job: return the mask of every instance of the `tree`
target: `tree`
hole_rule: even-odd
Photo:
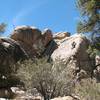
[[[93,46],[96,46],[94,47],[100,50],[100,1],[98,0],[77,0],[77,6],[83,19],[80,21],[79,22],[77,28],[77,32],[81,33],[79,32],[87,33],[91,33],[90,36],[91,34],[91,39],[93,42]]]
[[[6,24],[5,23],[1,23],[0,26],[0,33],[4,33],[5,32]]]

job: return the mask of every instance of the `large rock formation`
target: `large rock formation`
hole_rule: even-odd
[[[52,32],[51,30],[47,29],[45,29],[42,33],[38,28],[26,26],[22,26],[15,28],[15,29],[12,33],[10,37],[12,39],[1,39],[1,45],[0,43],[1,48],[0,49],[0,53],[3,53],[0,55],[1,59],[1,65],[5,63],[9,65],[9,63],[13,64],[25,56],[26,56],[33,59],[36,57],[38,57],[49,56],[49,60],[50,60],[50,56],[54,62],[58,62],[56,61],[58,60],[66,64],[67,67],[70,68],[73,74],[73,76],[78,75],[78,79],[80,77],[90,77],[93,72],[93,68],[94,64],[93,59],[90,58],[88,53],[87,52],[88,47],[90,43],[88,39],[85,37],[81,35],[74,35],[70,36],[70,33],[66,32],[63,32],[58,34],[53,37]],[[7,59],[2,59],[5,58]]]
[[[85,78],[92,77],[94,72],[96,77],[100,76],[100,67],[98,66],[96,70],[94,66],[95,64],[95,59],[90,57],[87,51],[89,44],[90,46],[90,41],[85,37],[79,34],[70,36],[70,33],[67,32],[61,33],[58,34],[53,37],[52,32],[51,30],[47,29],[42,32],[38,29],[33,27],[26,26],[16,27],[15,29],[11,35],[12,36],[8,39],[9,38],[0,38],[0,82],[0,88],[5,87],[5,85],[2,82],[3,79],[4,81],[8,77],[9,80],[8,73],[9,75],[12,71],[11,65],[13,65],[20,60],[23,60],[29,58],[34,59],[35,57],[40,58],[38,57],[49,56],[48,62],[52,61],[50,60],[51,58],[54,63],[56,62],[57,63],[61,62],[66,65],[68,71],[72,76],[72,78],[79,80]],[[12,82],[12,81],[8,81],[6,85],[7,86],[9,86],[9,85],[9,82],[11,83],[10,86],[13,84]],[[14,77],[13,77],[11,78],[16,78]]]
[[[45,29],[42,33],[38,28],[26,26],[19,26],[18,28],[17,26],[13,32],[12,31],[11,38],[19,43],[22,48],[23,48],[30,58],[33,58],[41,56],[41,54],[45,55],[45,54],[44,52],[48,45],[51,40],[53,40],[53,38],[52,31],[49,29]]]
[[[27,59],[27,58],[30,59],[34,60],[35,57],[42,57],[42,55],[44,56],[48,55],[50,56],[54,49],[53,50],[49,49],[48,50],[45,48],[50,48],[54,47],[52,45],[50,46],[48,45],[51,41],[53,38],[51,30],[47,29],[43,31],[43,35],[42,32],[38,29],[33,27],[25,26],[21,26],[16,28],[15,29],[11,35],[10,38],[0,38],[0,82],[1,80],[0,85],[0,87],[8,87],[6,86],[10,87],[13,83],[11,80],[12,78],[16,81],[18,79],[14,79],[15,77],[14,78],[12,77],[10,76],[15,69],[15,72],[17,68],[15,68],[14,64],[15,64],[19,61]],[[10,78],[10,81],[9,79]],[[5,80],[6,79],[8,80]]]
[[[0,38],[0,88],[10,87],[11,86],[15,84],[17,80],[12,77],[11,76],[12,72],[15,72],[13,71],[17,69],[15,67],[14,69],[14,64],[18,61],[24,60],[24,59],[28,58],[28,57],[24,50],[23,51],[23,47],[22,49],[19,44],[15,41],[9,38]],[[11,81],[13,79],[16,81]]]
[[[9,66],[14,64],[18,61],[22,59],[26,59],[27,57],[27,55],[22,47],[15,41],[9,38],[0,38],[0,75],[2,72],[2,70],[4,74],[5,68],[7,66]],[[5,73],[7,73],[6,71]]]
[[[17,27],[16,27],[14,31],[12,33],[10,37],[11,38],[19,43],[22,48],[23,48],[30,58],[32,58],[39,55],[39,53],[43,51],[44,50],[43,46],[44,48],[42,41],[41,37],[42,39],[41,31],[38,29],[34,27],[24,26],[19,26]]]
[[[87,52],[88,47],[90,43],[88,39],[85,39],[87,38],[81,35],[72,35],[72,36],[64,38],[64,39],[58,41],[59,45],[59,47],[53,52],[52,56],[51,56],[54,62],[60,61],[64,63],[67,67],[71,72],[69,73],[73,74],[73,77],[77,76],[78,80],[80,78],[90,77],[92,75],[94,63],[93,63],[94,61],[92,60],[95,60],[90,58],[88,53]]]

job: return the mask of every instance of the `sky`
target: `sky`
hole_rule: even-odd
[[[48,28],[52,30],[54,34],[58,32],[65,31],[70,32],[72,34],[76,33],[76,28],[79,17],[79,13],[76,7],[75,2],[77,0],[0,0],[0,23],[5,22],[7,24],[7,28],[5,34],[7,36],[9,36],[15,27],[22,25],[25,25],[34,26],[38,28],[42,31],[46,28]]]

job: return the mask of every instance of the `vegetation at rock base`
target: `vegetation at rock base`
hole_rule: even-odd
[[[35,63],[31,60],[27,60],[22,63],[19,62],[18,64],[19,68],[17,72],[17,78],[18,76],[23,83],[24,81],[25,86],[27,90],[31,90],[35,88],[36,88],[39,93],[44,97],[44,100],[50,100],[48,99],[60,96],[65,96],[69,95],[73,96],[75,95],[79,97],[80,99],[81,100],[99,100],[100,94],[100,84],[98,83],[96,83],[96,81],[92,79],[83,79],[83,80],[79,82],[77,81],[73,81],[71,74],[72,74],[70,70],[65,65],[60,62],[61,63],[51,64],[46,62],[48,61],[44,58],[36,60],[35,59]]]
[[[86,77],[84,77],[85,72],[85,63],[80,63],[86,60],[88,68],[86,66],[86,70],[89,71],[89,70],[92,65],[89,61],[85,59],[85,56],[81,56],[83,55],[81,54],[85,55],[86,52],[78,53],[79,52],[83,49],[86,50],[84,46],[79,46],[78,48],[82,47],[83,48],[79,50],[80,49],[75,49],[77,45],[77,43],[73,42],[72,44],[72,49],[68,49],[68,53],[72,52],[76,50],[76,53],[68,56],[69,57],[64,58],[66,64],[63,64],[63,62],[59,60],[58,62],[52,62],[48,63],[46,58],[41,58],[37,59],[33,58],[32,60],[25,60],[20,62],[19,56],[21,58],[22,58],[21,53],[21,49],[19,49],[20,47],[16,49],[15,50],[14,45],[8,46],[10,45],[8,41],[3,40],[3,43],[1,40],[1,44],[0,49],[1,50],[0,55],[1,56],[0,61],[1,62],[0,67],[0,89],[6,89],[4,88],[10,89],[11,87],[20,85],[25,87],[26,90],[29,91],[34,95],[34,89],[36,89],[44,98],[44,100],[49,100],[52,98],[62,96],[77,96],[82,100],[99,100],[100,98],[100,83],[96,83],[94,79],[92,79],[92,78],[96,78],[94,74],[96,73],[97,77],[100,77],[100,66],[98,66],[98,69],[93,64],[93,68],[91,68],[91,76],[88,76],[86,72]],[[88,53],[86,56],[88,59],[88,54],[93,58],[94,63],[96,62],[94,59],[97,54],[100,55],[100,1],[98,0],[77,0],[77,6],[79,10],[82,17],[82,20],[78,22],[77,31],[79,33],[83,33],[90,34],[91,45],[89,45],[89,49],[87,51]],[[1,22],[0,27],[0,36],[4,33],[6,28],[6,24]],[[83,77],[87,79],[78,80],[78,77],[76,80],[77,74],[80,75],[81,75],[83,71]],[[29,54],[33,57],[38,50],[39,49],[35,49],[37,50],[36,52],[32,51],[33,55]],[[28,36],[30,35],[27,35],[26,36],[28,43],[30,40]],[[13,57],[15,57],[17,61],[13,61]],[[24,51],[22,47],[23,53],[22,54],[24,59]],[[40,42],[36,41],[38,44],[42,44]],[[84,59],[81,61],[80,58],[83,57]],[[23,34],[22,39],[23,41],[23,36],[25,36],[24,32]],[[76,71],[72,72],[71,68]],[[92,77],[91,79],[86,78],[88,77]],[[63,40],[62,44],[64,42],[67,40]],[[68,45],[66,50],[67,50],[70,43]],[[12,41],[11,44],[15,44]],[[85,46],[86,45],[84,41],[83,40]],[[5,63],[8,61],[7,65]],[[29,33],[25,31],[26,33],[27,34]],[[30,48],[26,50],[28,51]],[[32,46],[34,46],[33,43]],[[74,74],[74,75],[71,74],[75,73]],[[33,37],[32,40],[33,42]],[[45,49],[44,47],[43,50]],[[88,65],[89,62],[89,67]],[[80,70],[83,69],[84,69],[84,70]],[[97,71],[98,73],[95,72]],[[20,45],[20,41],[19,44]],[[18,56],[18,60],[17,59]]]
[[[57,63],[53,65],[49,63],[46,62],[48,61],[44,58],[38,60],[36,60],[34,64],[33,61],[29,60],[24,62],[24,63],[19,64],[19,70],[17,71],[17,75],[21,80],[22,81],[23,81],[25,85],[27,90],[34,88],[36,88],[39,93],[41,93],[44,98],[44,100],[49,100],[50,98],[59,97],[57,96],[71,95],[72,91],[73,93],[74,83],[73,84],[72,79],[70,75],[69,73],[68,75],[69,72],[65,66],[66,65],[60,64],[62,63],[57,64]]]
[[[96,83],[95,80],[89,79],[84,79],[86,80],[82,80],[80,83],[76,84],[75,89],[76,96],[77,94],[80,98],[80,100],[100,100],[100,83]]]
[[[11,75],[9,80],[5,80],[5,82],[6,83],[12,83],[10,86],[16,83],[18,83],[19,84],[17,80],[20,79],[20,82],[24,83],[26,90],[29,91],[31,90],[31,92],[34,88],[37,89],[38,93],[40,93],[44,98],[44,100],[49,100],[50,98],[59,97],[57,96],[73,95],[73,94],[79,97],[80,99],[81,100],[99,100],[100,94],[100,84],[95,82],[93,79],[85,79],[79,82],[73,82],[73,80],[70,72],[71,72],[65,65],[60,62],[59,63],[55,63],[54,65],[50,63],[48,63],[46,58],[41,58],[43,59],[37,59],[33,62],[32,60],[26,60],[22,62],[18,62],[13,68],[12,73],[12,78],[11,80]],[[1,81],[4,82],[4,81],[1,80],[0,79],[0,83],[1,85]],[[34,96],[34,93],[33,94]]]

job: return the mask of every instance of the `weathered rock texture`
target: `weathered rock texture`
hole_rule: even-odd
[[[54,62],[60,61],[66,64],[67,67],[71,69],[73,76],[75,76],[75,75],[81,78],[89,77],[92,75],[93,71],[94,62],[93,59],[90,58],[87,52],[88,47],[90,43],[88,39],[81,35],[76,35],[70,36],[70,33],[66,32],[59,33],[57,36],[56,34],[53,38],[52,31],[49,29],[45,29],[42,33],[38,28],[26,26],[21,26],[16,28],[15,28],[10,37],[12,39],[2,38],[1,37],[0,44],[0,64],[5,66],[8,65],[13,64],[20,60],[21,59],[26,58],[30,58],[34,59],[36,57],[47,56],[51,57]]]
[[[6,86],[2,83],[2,79],[4,82],[7,77],[8,77],[9,80],[8,73],[9,75],[12,71],[11,65],[14,65],[17,61],[22,60],[29,58],[35,59],[33,58],[38,57],[49,56],[49,61],[51,57],[53,62],[61,62],[66,65],[68,71],[72,76],[74,79],[78,79],[79,80],[83,78],[85,78],[92,77],[94,72],[96,78],[97,77],[100,76],[100,69],[99,65],[96,69],[94,68],[95,62],[94,58],[90,58],[90,57],[87,51],[88,47],[90,43],[88,39],[85,37],[81,35],[74,35],[70,36],[70,33],[67,32],[61,33],[58,34],[53,37],[52,32],[51,30],[47,29],[42,32],[38,29],[33,27],[25,26],[15,28],[15,29],[11,35],[12,36],[8,39],[9,38],[0,38],[0,82],[0,88],[3,87],[9,86],[9,84],[6,84]],[[13,84],[11,80],[8,82],[5,83],[11,83]],[[74,98],[68,97],[72,99],[67,99],[70,100],[75,100],[73,99]],[[16,81],[15,77],[14,78]],[[10,85],[11,87],[11,84]]]
[[[0,88],[2,88],[9,87],[13,85],[17,82],[16,78],[11,77],[12,72],[14,72],[14,68],[16,70],[14,67],[14,65],[17,61],[21,61],[22,60],[27,59],[27,55],[23,49],[24,48],[21,48],[19,44],[15,41],[9,38],[0,38]]]
[[[30,58],[32,58],[39,55],[40,51],[42,52],[44,50],[43,46],[44,48],[42,41],[41,37],[42,39],[41,31],[38,29],[34,27],[24,26],[19,26],[18,28],[17,26],[13,32],[12,31],[11,38],[19,43],[22,48],[23,48]]]
[[[13,39],[19,43],[22,48],[23,48],[30,58],[38,57],[39,56],[43,53],[46,48],[48,44],[53,38],[52,31],[50,29],[46,29],[42,32],[38,29],[34,27],[24,26],[19,26],[21,27],[16,27],[14,31],[12,32],[11,37]]]
[[[66,96],[64,97],[60,97],[52,99],[50,100],[81,100],[75,97],[67,96]]]
[[[80,35],[72,35],[74,36],[67,37],[62,40],[60,40],[58,41],[60,45],[59,45],[58,49],[57,49],[53,52],[52,56],[51,56],[54,62],[60,61],[64,63],[65,65],[66,63],[66,65],[73,75],[73,77],[76,76],[79,78],[81,78],[90,77],[93,71],[93,65],[94,67],[93,59],[90,58],[87,52],[88,46],[89,46],[89,42],[84,36]]]
[[[15,29],[11,35],[10,38],[0,38],[0,82],[1,80],[0,85],[0,87],[6,88],[4,87],[9,87],[14,83],[10,80],[13,79],[15,81],[17,80],[10,75],[14,73],[14,69],[16,71],[17,68],[14,67],[14,63],[15,64],[19,61],[27,59],[33,59],[33,61],[35,57],[41,57],[43,55],[45,56],[50,54],[51,56],[51,54],[54,50],[55,49],[46,50],[46,48],[50,48],[54,46],[50,45],[52,46],[48,46],[49,42],[53,39],[52,32],[48,29],[45,30],[43,35],[42,32],[38,29],[33,27],[26,26],[22,26],[15,28]]]
[[[9,69],[9,66],[14,64],[18,61],[22,59],[23,59],[27,58],[27,54],[25,52],[23,48],[21,48],[19,44],[15,41],[9,38],[1,38],[0,41],[0,74],[5,73],[5,74],[10,73],[9,70],[7,70],[6,71],[7,65]]]

